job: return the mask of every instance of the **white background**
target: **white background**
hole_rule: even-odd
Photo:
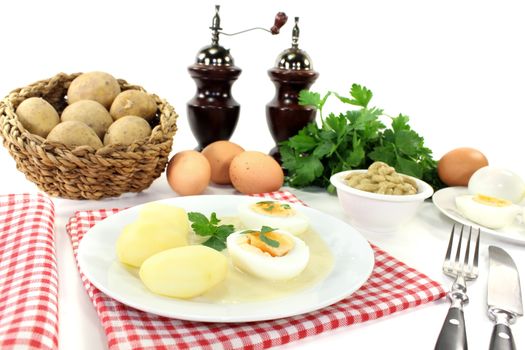
[[[485,153],[491,164],[511,169],[525,177],[523,138],[525,118],[522,106],[525,95],[525,65],[523,5],[518,1],[410,1],[404,0],[340,1],[195,1],[179,2],[152,0],[147,1],[4,1],[1,19],[0,94],[7,95],[11,90],[58,73],[101,70],[140,85],[168,100],[180,114],[173,151],[193,148],[196,144],[186,120],[186,102],[195,94],[195,86],[187,71],[200,48],[210,43],[210,26],[215,3],[221,3],[222,26],[225,32],[234,32],[253,26],[271,27],[276,12],[285,11],[291,20],[277,37],[263,32],[253,32],[234,37],[221,37],[221,44],[230,49],[236,63],[243,71],[233,88],[233,95],[241,105],[241,117],[232,139],[247,149],[266,152],[274,145],[265,121],[265,104],[271,100],[275,90],[267,74],[279,53],[290,45],[293,16],[300,16],[300,47],[309,53],[320,76],[312,90],[346,93],[353,82],[363,84],[374,92],[372,103],[392,115],[402,112],[410,116],[412,127],[423,136],[437,159],[453,148],[464,146],[476,147]],[[57,201],[59,216],[57,238],[61,268],[61,300],[77,303],[60,308],[61,324],[61,348],[93,349],[104,346],[105,341],[91,307],[80,286],[63,228],[68,213],[75,209],[131,205],[172,195],[163,176],[144,194],[100,202]],[[445,302],[439,308],[425,307],[416,312],[342,330],[294,345],[315,348],[320,346],[345,347],[353,343],[359,348],[431,348],[446,309]],[[442,250],[442,237],[428,225],[424,226],[433,233],[427,241],[409,242],[408,237],[417,237],[417,225],[408,230],[406,241],[390,239],[382,241],[384,246],[438,280],[449,283],[440,273],[440,260],[425,262],[427,252]],[[3,147],[0,151],[0,193],[36,191],[36,187],[25,179]],[[486,348],[491,323],[484,319],[476,324],[479,328],[469,330],[476,349]],[[479,300],[470,306],[471,317],[484,318],[483,301],[483,281],[481,277],[476,286]],[[524,262],[523,248],[502,244]],[[515,328],[521,335],[521,345],[525,344],[525,321],[520,320]],[[435,331],[413,333],[416,327],[425,328],[426,319]],[[333,198],[323,197],[316,204],[329,203],[338,211]],[[326,109],[337,111],[342,107],[332,102]],[[427,207],[428,215],[437,215],[437,210]],[[210,187],[209,194],[219,190]]]

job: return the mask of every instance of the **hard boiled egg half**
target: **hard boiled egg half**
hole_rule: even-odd
[[[474,222],[489,228],[496,229],[502,228],[513,222],[516,217],[521,211],[520,207],[505,199],[501,199],[479,194],[474,195],[464,195],[456,197],[456,207],[463,216]]]
[[[282,230],[288,231],[294,235],[300,235],[308,229],[309,225],[309,220],[305,215],[296,210],[293,204],[285,203],[277,201],[265,200],[252,203],[244,203],[238,206],[238,210],[239,218],[245,228],[254,229],[262,227],[264,225],[272,227],[276,227]]]
[[[299,275],[305,268],[309,260],[309,249],[305,242],[288,232],[264,226],[261,230],[246,230],[234,232],[227,237],[227,249],[234,265],[238,268],[245,272],[260,278],[271,280],[287,280]]]

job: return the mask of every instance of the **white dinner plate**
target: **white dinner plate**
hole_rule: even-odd
[[[432,199],[436,207],[444,214],[450,218],[458,222],[466,225],[470,225],[476,228],[480,228],[485,233],[504,240],[514,242],[514,243],[525,244],[525,224],[519,219],[517,219],[510,225],[500,229],[492,229],[475,223],[464,217],[457,209],[455,202],[455,197],[463,195],[469,194],[467,187],[448,187],[435,192]]]
[[[115,243],[124,226],[135,220],[142,205],[117,213],[98,223],[85,234],[78,248],[78,261],[81,270],[93,285],[109,296],[131,307],[163,316],[187,320],[210,322],[243,322],[276,319],[310,312],[330,305],[350,295],[366,282],[374,267],[374,257],[372,249],[366,239],[347,223],[314,209],[298,205],[298,209],[309,217],[313,230],[321,236],[330,249],[334,257],[334,266],[326,278],[310,288],[282,298],[263,301],[234,304],[225,304],[170,298],[154,294],[147,290],[135,272],[121,264],[116,258]],[[239,203],[258,200],[252,197],[231,195],[198,196],[180,197],[158,201],[182,207],[187,211],[197,211],[209,216],[213,211],[219,216],[236,216]]]

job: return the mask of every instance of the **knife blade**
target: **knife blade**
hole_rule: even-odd
[[[498,350],[517,349],[509,325],[515,322],[516,318],[523,315],[523,308],[519,275],[517,268],[513,260],[507,252],[498,247],[489,246],[489,267],[487,296],[488,312],[490,318],[496,323],[493,330],[489,350]]]

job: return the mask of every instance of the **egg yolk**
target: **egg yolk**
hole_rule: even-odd
[[[281,203],[273,201],[262,201],[254,204],[250,207],[253,211],[261,214],[279,217],[287,217],[295,215],[294,209],[288,204]]]
[[[490,206],[495,207],[506,207],[511,205],[511,202],[507,200],[488,196],[479,194],[478,194],[473,197],[473,200],[479,203]]]
[[[271,245],[261,239],[261,233],[258,231],[251,231],[245,235],[245,241],[243,242],[252,247],[256,248],[262,252],[268,254],[273,257],[278,257],[283,256],[293,249],[294,245],[293,239],[285,235],[280,234],[276,232],[269,232],[265,233],[266,239],[271,241],[278,242],[273,246]]]

